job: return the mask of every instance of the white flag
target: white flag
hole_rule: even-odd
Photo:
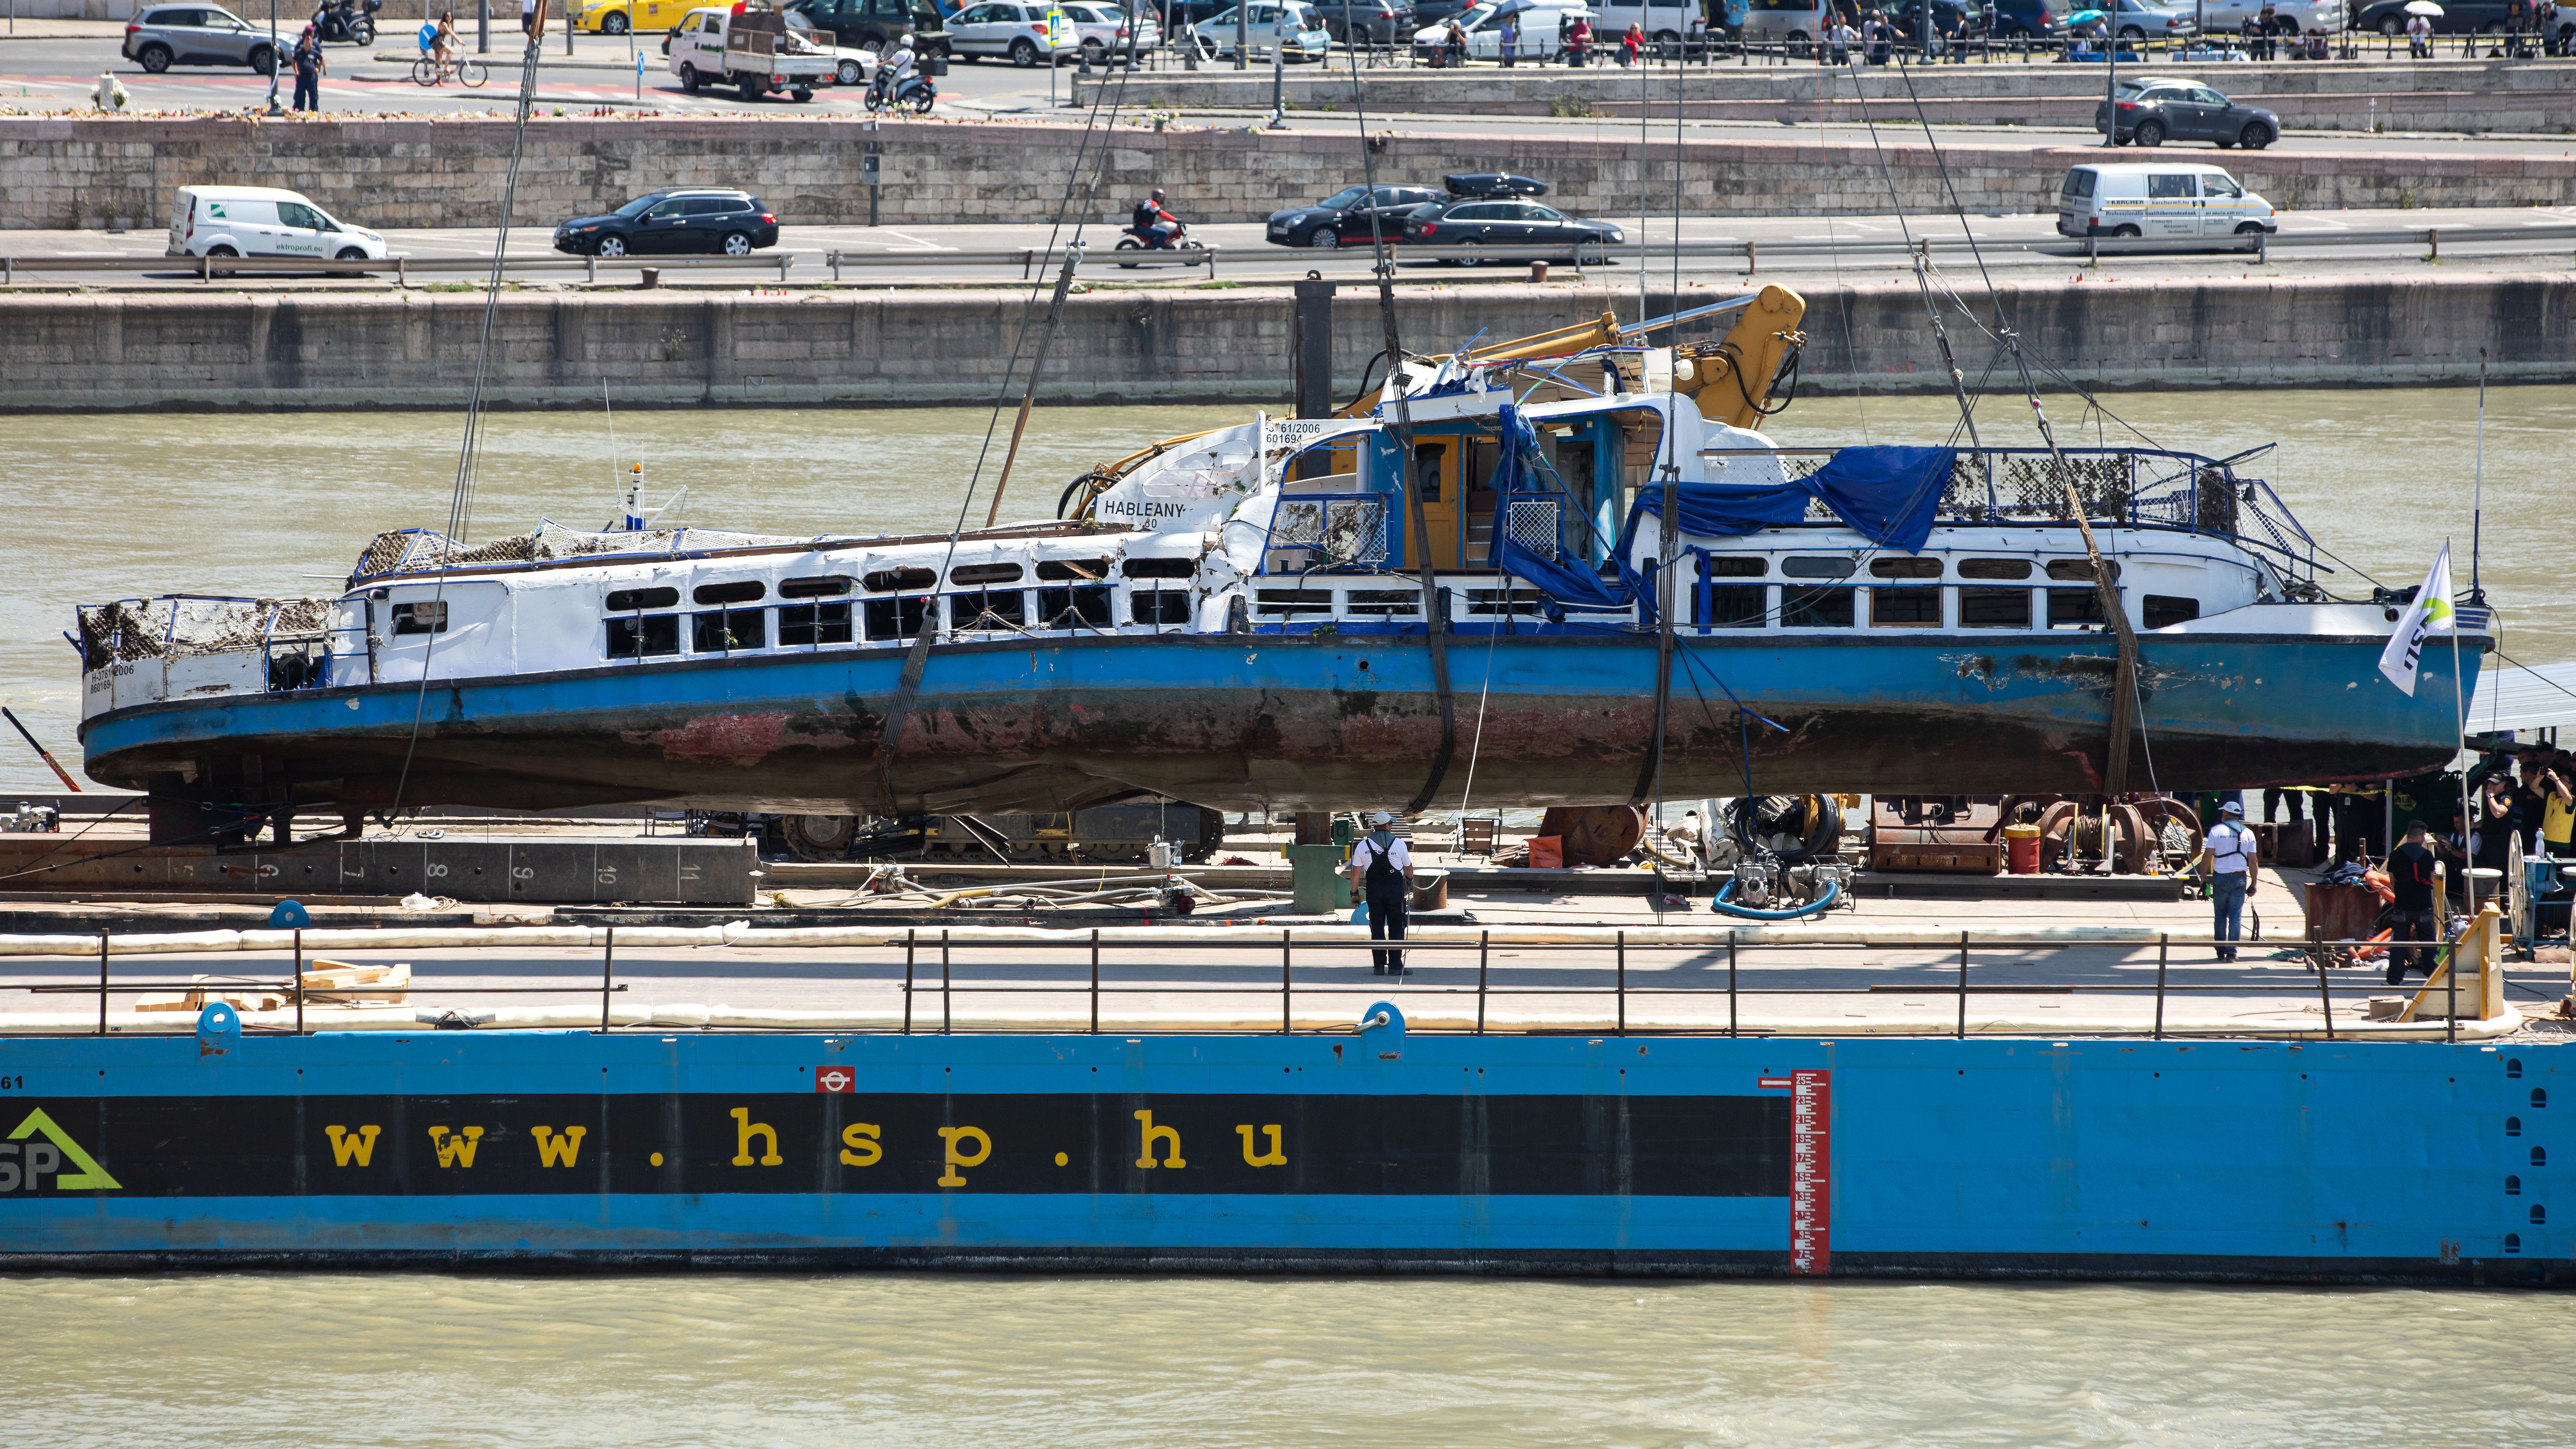
[[[2379,661],[2380,672],[2411,697],[2415,692],[2421,648],[2431,634],[2454,627],[2448,543],[2444,544],[2414,600],[2397,625]]]

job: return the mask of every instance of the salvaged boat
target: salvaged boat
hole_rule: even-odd
[[[1266,419],[1154,444],[1068,488],[1058,518],[947,535],[760,537],[698,529],[536,530],[474,545],[411,529],[377,536],[333,598],[144,598],[79,608],[87,772],[151,794],[155,837],[174,840],[435,803],[547,808],[618,802],[857,815],[1070,809],[1156,795],[1230,808],[1454,807],[1472,775],[1477,803],[1530,806],[1817,790],[1920,794],[2194,789],[2396,776],[2442,763],[2457,746],[2451,650],[2430,651],[2411,696],[2375,669],[2398,612],[2392,598],[2333,598],[2308,535],[2242,460],[2141,448],[1780,448],[1757,428],[1794,363],[1802,302],[1778,287],[1701,311],[1738,314],[1723,342],[1670,347],[1609,320],[1542,339],[1406,363],[1344,417]],[[2472,678],[2488,639],[2483,611],[2462,609],[2461,669]]]

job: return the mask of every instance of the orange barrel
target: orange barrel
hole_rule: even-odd
[[[2008,871],[2013,875],[2039,874],[2041,866],[2042,838],[2040,826],[2034,825],[2013,824],[2005,827]]]

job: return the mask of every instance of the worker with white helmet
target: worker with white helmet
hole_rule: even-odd
[[[1369,916],[1372,940],[1404,940],[1408,910],[1414,882],[1414,868],[1407,843],[1392,832],[1393,816],[1382,809],[1371,817],[1372,831],[1355,845],[1347,869],[1353,889],[1362,896]],[[1403,976],[1402,952],[1390,949],[1372,951],[1374,974]]]

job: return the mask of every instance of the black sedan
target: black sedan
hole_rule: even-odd
[[[1273,244],[1331,249],[1344,244],[1371,245],[1373,237],[1372,215],[1376,218],[1375,227],[1390,242],[1400,239],[1405,213],[1423,204],[1444,200],[1444,192],[1427,187],[1380,185],[1373,190],[1362,186],[1350,186],[1313,205],[1276,211],[1268,219],[1266,240]]]
[[[1572,254],[1581,247],[1624,243],[1624,231],[1613,224],[1570,218],[1554,209],[1532,201],[1485,196],[1457,198],[1416,208],[1405,217],[1403,240],[1408,245],[1451,246],[1492,249],[1513,259],[1541,254]],[[1460,265],[1476,265],[1481,259],[1470,253],[1453,259]]]
[[[2259,151],[2272,143],[2280,134],[2279,117],[2266,109],[2239,105],[2207,86],[2182,78],[2150,78],[2120,82],[2110,102],[2097,104],[2093,127],[2099,132],[2111,128],[2116,117],[2115,144],[2160,145],[2167,139],[2212,142],[2222,149],[2240,145]]]
[[[564,222],[553,235],[557,251],[610,258],[632,255],[703,253],[742,256],[777,244],[779,232],[776,218],[758,197],[737,190],[676,188],[647,193],[606,214]]]

